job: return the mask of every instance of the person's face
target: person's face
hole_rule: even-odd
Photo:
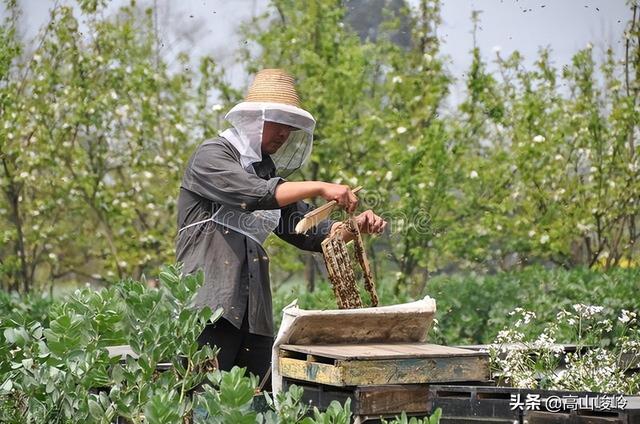
[[[297,130],[297,128],[282,124],[269,121],[265,121],[263,131],[261,148],[264,153],[273,154],[286,142],[291,132]]]

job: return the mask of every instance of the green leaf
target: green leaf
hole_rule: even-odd
[[[104,411],[100,405],[97,401],[93,399],[89,399],[88,401],[88,405],[90,414],[95,420],[99,420],[103,417],[104,413]]]
[[[10,393],[13,387],[13,383],[11,379],[6,379],[0,386],[0,395],[6,395]]]

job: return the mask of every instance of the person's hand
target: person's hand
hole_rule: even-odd
[[[351,214],[356,208],[358,203],[358,199],[352,192],[350,187],[346,185],[327,183],[323,183],[321,187],[321,195],[325,200],[330,201],[335,200],[341,206],[345,208]]]
[[[387,224],[387,223],[384,219],[377,215],[371,210],[367,210],[356,217],[355,220],[361,233],[375,234],[379,234],[383,232]]]

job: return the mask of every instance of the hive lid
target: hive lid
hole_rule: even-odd
[[[404,304],[380,307],[340,310],[303,310],[292,304],[283,310],[283,319],[279,334],[283,332],[288,333],[288,344],[316,344],[397,343],[424,342],[432,323],[436,308],[435,301],[429,297],[418,301]]]

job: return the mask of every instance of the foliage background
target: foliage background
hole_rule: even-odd
[[[452,108],[444,106],[453,82],[439,48],[440,3],[436,0],[421,0],[413,10],[400,1],[382,2],[369,18],[370,31],[363,31],[341,0],[304,1],[272,0],[269,13],[241,26],[248,45],[237,54],[249,74],[268,66],[284,67],[297,77],[304,104],[318,119],[317,143],[309,164],[295,177],[364,185],[363,208],[373,208],[391,223],[385,235],[367,240],[375,274],[389,302],[432,294],[450,314],[453,340],[484,341],[491,335],[467,333],[454,312],[468,303],[482,284],[513,284],[522,280],[544,294],[544,272],[554,273],[553,281],[580,276],[569,287],[591,287],[587,276],[622,268],[637,268],[638,165],[639,74],[640,54],[637,3],[629,2],[629,25],[622,35],[626,53],[622,61],[610,52],[599,62],[589,46],[575,54],[571,62],[555,68],[543,49],[533,68],[527,69],[519,52],[504,58],[496,52],[497,72],[489,73],[477,46],[470,52],[473,61],[465,80],[466,97]],[[89,281],[97,287],[108,286],[128,276],[143,280],[174,260],[175,204],[183,166],[199,142],[224,128],[223,113],[242,97],[242,91],[231,87],[216,57],[203,57],[196,66],[186,51],[172,64],[160,54],[153,9],[145,9],[133,2],[110,17],[104,14],[105,1],[85,1],[53,7],[50,20],[33,41],[18,37],[19,3],[6,1],[7,17],[1,28],[0,67],[0,282],[5,291],[40,292]],[[322,280],[321,296],[328,291],[318,259],[272,238],[268,241],[274,290],[285,300],[302,289],[311,293]],[[500,304],[522,299],[521,287],[492,294],[480,312],[483,320]],[[624,290],[605,273],[599,279],[608,291]],[[560,303],[588,295],[581,291],[551,297]],[[450,308],[446,299],[451,290],[463,297]],[[478,12],[470,18],[479,25]]]

